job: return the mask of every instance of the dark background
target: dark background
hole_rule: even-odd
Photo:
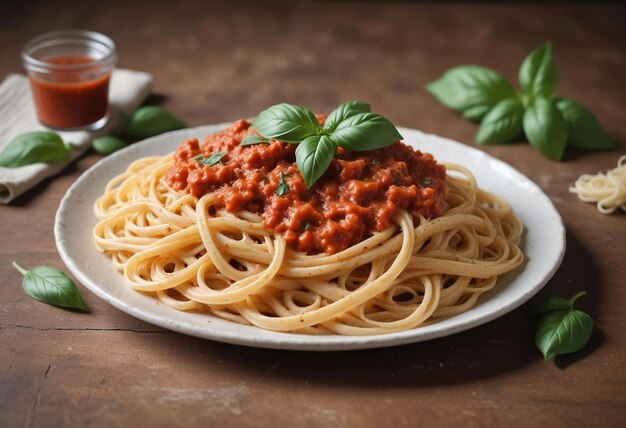
[[[546,363],[533,345],[534,324],[526,305],[489,324],[442,339],[390,349],[337,353],[309,353],[250,349],[196,339],[155,328],[114,309],[78,285],[93,313],[87,315],[63,311],[31,300],[21,291],[19,274],[9,266],[14,259],[26,266],[48,264],[62,267],[52,236],[53,215],[67,187],[100,156],[90,154],[16,200],[11,206],[0,206],[0,413],[1,426],[215,425],[220,426],[456,426],[616,426],[626,414],[626,335],[624,331],[626,224],[624,212],[605,217],[567,191],[578,176],[614,167],[626,144],[626,8],[620,4],[464,3],[305,2],[7,1],[0,2],[0,78],[21,70],[19,49],[32,36],[55,29],[80,28],[103,32],[117,41],[120,67],[148,71],[155,77],[153,98],[191,125],[219,123],[253,115],[277,102],[293,102],[325,114],[343,100],[364,99],[394,123],[449,137],[473,146],[477,127],[440,105],[423,88],[451,66],[474,63],[492,67],[516,83],[519,64],[529,51],[550,39],[561,77],[557,92],[580,101],[592,110],[621,147],[618,151],[599,153],[568,152],[564,163],[553,163],[522,143],[479,148],[507,162],[535,181],[552,198],[568,229],[568,246],[563,265],[542,293],[569,296],[582,288],[589,292],[579,305],[593,316],[597,327],[587,349]]]

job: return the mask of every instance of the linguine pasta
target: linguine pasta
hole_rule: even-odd
[[[168,186],[166,175],[174,161],[171,155],[140,159],[129,166],[127,171],[111,180],[93,208],[99,221],[94,229],[94,239],[99,250],[109,256],[132,289],[151,294],[171,308],[184,311],[205,311],[222,318],[274,331],[313,334],[370,335],[410,329],[461,313],[475,305],[480,296],[495,286],[499,276],[514,269],[522,263],[523,255],[519,247],[523,226],[506,201],[479,188],[472,174],[461,166],[448,164],[446,209],[442,216],[430,220],[405,210],[398,210],[388,228],[338,253],[309,255],[290,248],[283,237],[263,227],[260,215],[248,211],[228,212],[219,206],[213,192],[198,198]]]

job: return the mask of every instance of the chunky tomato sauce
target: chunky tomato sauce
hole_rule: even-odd
[[[185,141],[176,150],[173,167],[168,172],[167,181],[174,189],[189,192],[197,197],[214,191],[220,204],[230,212],[244,209],[261,214],[265,227],[283,235],[292,248],[311,254],[324,252],[334,254],[364,240],[374,232],[385,230],[398,208],[419,212],[429,218],[440,216],[443,208],[445,188],[445,167],[437,164],[431,155],[417,151],[400,142],[379,150],[352,153],[338,147],[328,171],[308,190],[295,162],[295,145],[271,140],[270,144],[239,146],[242,139],[253,131],[249,122],[240,120],[228,128],[206,137],[202,143],[195,139]],[[212,166],[201,165],[194,158],[198,156],[207,157],[216,152],[226,152],[220,162]],[[276,195],[282,178],[290,190],[282,196]]]

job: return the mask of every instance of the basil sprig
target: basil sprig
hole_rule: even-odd
[[[566,147],[590,150],[609,150],[617,147],[592,113],[573,100],[553,95],[558,83],[558,70],[553,60],[551,43],[547,42],[530,53],[521,64],[519,71],[519,81],[522,91],[516,92],[512,85],[500,74],[487,68],[475,65],[458,66],[447,71],[437,80],[427,85],[426,89],[430,92],[445,106],[461,113],[466,120],[481,121],[475,140],[480,144],[501,144],[517,138],[524,132],[530,144],[545,156],[556,161],[561,160]]]
[[[556,355],[571,353],[578,351],[586,345],[590,338],[593,330],[593,321],[587,313],[574,308],[574,303],[581,297],[585,295],[586,291],[581,291],[567,300],[559,297],[551,297],[538,301],[532,309],[532,314],[542,315],[536,332],[535,341],[536,345],[542,353],[546,360],[550,359]]]
[[[17,263],[13,262],[13,267],[23,275],[22,285],[25,292],[31,297],[37,300],[54,306],[66,308],[72,308],[87,312],[87,308],[81,297],[75,284],[67,275],[58,269],[50,266],[38,266],[30,270],[25,269]]]
[[[382,116],[371,112],[370,104],[357,101],[351,101],[339,105],[328,117],[322,128],[312,112],[303,107],[284,103],[275,105],[260,113],[253,121],[254,128],[264,137],[298,145],[295,152],[296,163],[305,180],[306,185],[310,188],[324,173],[328,169],[337,147],[341,147],[351,151],[373,150],[388,146],[403,138],[393,124]]]
[[[53,163],[62,161],[66,159],[71,151],[71,146],[64,143],[59,134],[47,131],[40,131],[36,132],[30,132],[19,136],[10,141],[4,148],[0,154],[0,166],[4,167],[13,168],[36,163]]]

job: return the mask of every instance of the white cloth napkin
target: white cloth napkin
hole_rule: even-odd
[[[16,168],[8,168],[0,167],[0,203],[6,204],[44,179],[59,172],[88,149],[91,141],[95,137],[109,134],[121,120],[128,117],[143,101],[150,92],[153,77],[149,73],[120,69],[115,69],[111,77],[109,98],[110,106],[110,118],[106,126],[95,132],[82,131],[58,132],[64,141],[75,146],[69,159],[65,161],[52,164],[39,163]],[[38,121],[27,77],[19,74],[9,74],[0,86],[0,150],[14,138],[26,132],[49,130]]]

